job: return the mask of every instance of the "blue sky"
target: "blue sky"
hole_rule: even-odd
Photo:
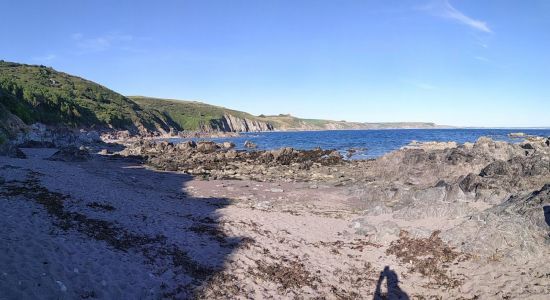
[[[124,95],[142,95],[202,101],[258,114],[291,113],[300,117],[370,122],[389,121],[431,121],[441,124],[469,126],[550,126],[550,0],[519,1],[503,0],[378,0],[325,0],[271,0],[121,1],[99,0],[50,1],[0,0],[2,9],[0,59],[33,64],[42,64],[98,82]]]

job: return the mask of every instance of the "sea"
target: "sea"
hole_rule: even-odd
[[[527,135],[550,137],[550,128],[546,129],[394,129],[372,130],[344,130],[322,131],[273,132],[243,133],[237,137],[207,139],[218,142],[232,141],[238,150],[251,150],[244,147],[245,141],[250,141],[257,145],[257,150],[265,150],[278,149],[284,147],[291,147],[297,149],[312,149],[318,147],[325,149],[334,149],[346,154],[350,148],[357,150],[351,159],[366,159],[375,158],[400,148],[414,141],[423,142],[432,141],[445,142],[452,141],[462,144],[466,142],[474,142],[481,137],[485,136],[497,140],[515,143],[521,142],[523,138],[511,138],[508,134],[521,132]],[[175,143],[191,139],[169,139]],[[198,141],[206,139],[192,139]]]

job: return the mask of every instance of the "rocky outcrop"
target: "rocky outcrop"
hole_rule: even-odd
[[[229,149],[222,144],[217,144],[213,142],[190,142],[175,144],[164,142],[156,143],[151,141],[143,140],[131,145],[119,154],[126,156],[141,156],[146,158],[149,165],[158,169],[172,171],[180,171],[190,174],[214,178],[250,179],[264,181],[279,179],[290,180],[309,180],[316,174],[313,170],[329,166],[337,166],[343,163],[342,157],[337,151],[317,149],[309,150],[297,150],[289,147],[276,150],[258,151],[240,151]]]
[[[412,237],[427,238],[432,234],[432,220],[450,220],[441,225],[441,238],[463,252],[491,259],[507,259],[518,260],[546,254],[550,233],[550,138],[533,138],[517,144],[496,141],[481,137],[477,142],[460,145],[436,143],[416,143],[410,147],[390,153],[376,160],[360,161],[343,160],[339,152],[317,149],[304,151],[288,148],[266,151],[242,151],[228,150],[212,142],[173,144],[141,141],[126,149],[122,154],[146,156],[147,163],[158,169],[183,172],[213,179],[249,179],[261,181],[292,181],[315,182],[322,185],[345,186],[350,205],[362,213],[350,225],[357,235],[365,235],[372,241],[384,243],[398,237],[399,232],[409,229],[390,220],[402,220],[424,224],[426,228],[420,227],[410,232]],[[389,221],[375,223],[375,216],[387,216]]]
[[[7,141],[7,140],[12,139],[19,134],[23,133],[27,130],[27,126],[20,118],[13,114],[0,103],[0,144]],[[0,98],[2,95],[0,90],[0,92]]]
[[[463,251],[472,252],[495,259],[510,258],[516,260],[520,260],[536,256],[545,255],[544,249],[548,246],[550,235],[550,184],[546,184],[541,188],[525,195],[519,194],[510,197],[502,203],[484,211],[474,214],[456,227],[446,232],[444,237],[460,247]]]
[[[274,130],[273,125],[269,123],[251,119],[245,118],[241,118],[234,116],[230,114],[225,114],[222,118],[218,120],[212,121],[212,126],[214,130],[218,130],[228,132],[255,132],[270,131]]]
[[[40,123],[36,123],[29,126],[25,132],[18,135],[13,142],[22,146],[23,147],[55,147],[78,146],[103,142],[102,141],[99,132],[92,130],[88,130],[82,129],[78,130],[66,127],[59,127],[47,126]]]
[[[67,146],[69,147],[64,147],[59,150],[52,155],[48,160],[56,161],[73,162],[81,162],[89,160],[91,156],[90,156],[89,152],[86,148],[82,147],[78,148],[73,146]]]

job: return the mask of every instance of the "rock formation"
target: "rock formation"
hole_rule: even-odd
[[[241,118],[234,116],[230,114],[226,114],[220,119],[212,122],[212,129],[227,132],[253,132],[270,131],[274,130],[273,125],[269,123],[245,118]]]

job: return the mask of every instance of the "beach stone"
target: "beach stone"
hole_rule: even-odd
[[[197,147],[197,144],[193,141],[185,141],[187,142],[182,142],[177,144],[176,147],[176,149],[181,150],[186,150],[193,149]]]
[[[13,158],[26,159],[27,157],[25,153],[17,146],[13,144],[9,143],[5,143],[1,145],[0,146],[0,155],[7,156],[11,158]]]
[[[231,149],[235,147],[235,144],[231,142],[224,142],[222,145],[223,148],[226,149]]]
[[[244,142],[244,147],[247,148],[251,149],[256,148],[257,148],[257,145],[256,144],[252,142],[247,140],[247,141]]]
[[[209,141],[202,141],[197,143],[197,148],[196,146],[197,151],[204,153],[211,153],[217,150],[218,149],[218,145],[216,145],[216,143]]]
[[[480,176],[484,177],[489,176],[501,175],[505,175],[510,174],[511,170],[508,163],[504,161],[500,160],[496,160],[498,161],[493,162],[481,170]]]
[[[26,159],[27,157],[27,156],[21,149],[17,147],[14,152],[11,157],[16,158],[22,159]]]
[[[80,162],[89,160],[91,157],[87,149],[86,148],[80,149],[73,146],[63,147],[58,151],[48,158],[48,160],[58,161],[73,162]]]
[[[61,292],[66,292],[67,290],[67,288],[64,283],[60,281],[56,281],[57,285],[58,285]]]

